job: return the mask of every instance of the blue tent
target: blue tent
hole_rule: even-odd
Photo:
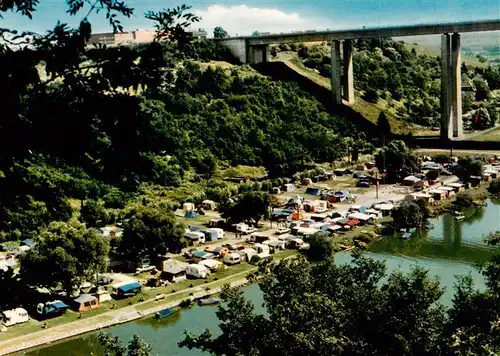
[[[136,282],[132,282],[121,286],[117,288],[118,292],[121,293],[126,293],[135,292],[137,293],[141,291],[142,286],[140,283]]]
[[[61,301],[56,301],[58,302],[48,304],[43,307],[43,313],[46,314],[52,314],[61,313],[65,311],[70,307]]]
[[[196,218],[199,214],[194,211],[190,210],[192,211],[187,211],[184,216],[186,218]]]

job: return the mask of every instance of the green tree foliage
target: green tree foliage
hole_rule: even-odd
[[[213,32],[214,38],[224,38],[229,37],[227,31],[225,31],[222,27],[218,26],[214,28]]]
[[[95,273],[105,270],[109,247],[107,242],[93,230],[86,229],[84,225],[76,222],[52,222],[47,228],[41,231],[36,245],[23,256],[21,262],[21,279],[30,286],[36,286],[52,288],[62,285],[68,296],[70,296],[74,286],[83,281],[94,281]]]
[[[392,213],[393,221],[394,225],[398,228],[402,228],[406,229],[421,226],[424,222],[424,213],[418,204],[413,202],[404,202],[394,209]]]
[[[436,170],[429,170],[426,174],[426,178],[430,181],[436,181],[439,176],[439,172]]]
[[[316,261],[323,261],[329,259],[333,254],[335,252],[331,237],[324,234],[318,233],[311,236],[307,241],[310,246],[307,251],[307,255],[311,260]]]
[[[28,300],[29,302],[29,292],[27,287],[15,272],[14,269],[9,268],[7,271],[0,269],[0,289],[4,292],[0,294],[0,309],[5,310],[16,308],[20,305],[25,305]]]
[[[469,181],[471,176],[482,176],[483,170],[483,165],[481,161],[473,159],[469,157],[465,157],[458,160],[458,166],[456,174],[462,181],[467,182]]]
[[[479,108],[472,116],[471,121],[471,126],[473,129],[480,130],[484,130],[495,126],[496,121],[496,117],[491,117],[490,114],[487,109],[483,108]]]
[[[386,137],[390,136],[391,132],[391,127],[386,115],[384,112],[381,112],[378,117],[377,122],[377,127],[381,134],[385,137]]]
[[[470,192],[466,191],[465,192],[461,192],[456,195],[456,199],[455,200],[454,205],[460,208],[468,208],[472,206],[473,204],[473,198]]]
[[[152,356],[152,350],[151,346],[138,336],[134,334],[132,338],[129,342],[127,346],[124,346],[118,337],[114,337],[109,334],[105,333],[101,333],[98,335],[99,343],[104,347],[104,352],[106,356]]]
[[[98,227],[107,224],[110,218],[110,217],[104,206],[104,205],[101,201],[91,200],[87,200],[84,205],[81,209],[80,213],[81,215],[81,219],[85,222],[87,227]]]
[[[145,206],[135,211],[133,215],[124,225],[124,232],[118,249],[127,257],[134,260],[141,254],[147,254],[152,257],[156,257],[159,254],[164,255],[168,252],[177,253],[188,244],[184,237],[184,227],[176,221],[174,214],[169,210],[162,206]]]
[[[392,182],[399,181],[407,176],[420,171],[420,164],[419,157],[412,152],[405,144],[403,141],[394,140],[380,150],[375,157],[376,165],[380,172],[387,172],[387,181]]]
[[[373,103],[377,103],[379,99],[379,95],[377,91],[374,89],[369,88],[369,89],[366,90],[362,98],[369,102]]]
[[[249,191],[240,195],[236,202],[228,202],[222,206],[221,210],[223,218],[229,219],[234,223],[243,221],[257,225],[260,220],[269,212],[270,200],[270,196],[268,193],[257,191]]]
[[[440,89],[441,71],[439,59],[416,51],[414,47],[410,50],[405,42],[386,39],[361,39],[353,43],[355,48],[353,64],[356,88],[364,93],[364,99],[375,104],[380,98],[393,99],[399,102],[395,109],[395,113],[403,119],[410,122],[426,126],[435,126],[439,124],[440,114]],[[500,88],[500,72],[497,68],[490,66],[485,68],[475,67],[468,68],[464,65],[462,71],[474,79],[474,83],[478,89],[475,93],[476,100],[489,100],[491,90]],[[330,52],[328,46],[322,44],[308,47],[297,46],[298,55],[306,67],[318,70],[320,74],[326,77],[331,77]],[[464,113],[473,107],[473,97],[464,94]]]
[[[431,216],[431,212],[429,204],[426,200],[422,199],[417,199],[415,202],[416,206],[417,204],[419,208],[422,215],[422,218],[423,222],[427,221]]]
[[[438,301],[442,293],[438,281],[430,278],[425,270],[416,268],[407,275],[400,272],[386,275],[384,263],[355,255],[353,264],[337,266],[331,258],[322,263],[311,264],[301,258],[272,265],[259,284],[264,296],[266,315],[256,314],[253,304],[246,300],[242,291],[227,289],[222,293],[223,303],[217,313],[220,323],[221,334],[215,337],[207,330],[199,335],[188,333],[180,345],[190,348],[197,348],[215,355],[387,355],[401,354],[434,355],[441,345],[439,337],[444,325],[444,312]]]
[[[488,191],[492,194],[500,194],[500,180],[496,179],[491,182],[489,188],[488,186]]]
[[[476,91],[475,90],[476,101],[482,101],[487,100],[490,98],[491,92],[488,83],[485,79],[480,76],[476,76],[473,80],[473,83],[475,87]]]
[[[0,171],[2,175],[0,187],[0,234],[11,239],[35,233],[51,221],[67,221],[72,215],[70,199],[103,201],[107,209],[120,209],[144,187],[154,184],[177,188],[188,179],[198,183],[202,177],[211,180],[220,164],[264,166],[271,178],[292,174],[303,170],[316,162],[334,161],[348,154],[348,136],[362,137],[352,130],[346,133],[343,119],[329,115],[321,104],[293,83],[276,82],[238,67],[229,70],[200,65],[191,61],[225,60],[236,61],[218,41],[191,39],[184,29],[199,19],[185,5],[145,15],[156,24],[157,36],[153,43],[130,46],[87,46],[96,7],[80,19],[83,2],[68,1],[68,13],[72,21],[62,21],[44,35],[18,37],[26,46],[8,46],[0,40],[0,76],[9,79],[0,83],[0,101],[2,105],[2,124],[0,130]],[[132,16],[132,10],[123,3],[115,0],[99,3],[113,30],[121,31],[120,18]],[[36,11],[36,4],[25,8],[22,2],[6,2],[0,11],[22,8],[21,15],[26,16]],[[364,144],[349,153],[353,156],[373,148],[368,141],[355,140]],[[91,218],[89,211],[83,211],[92,226],[103,218]],[[225,198],[232,195],[225,191],[209,193]],[[8,29],[0,29],[0,36],[7,36]],[[64,22],[77,23],[74,29]]]

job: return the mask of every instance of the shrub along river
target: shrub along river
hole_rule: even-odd
[[[451,303],[456,275],[472,274],[477,288],[484,288],[483,278],[474,268],[474,263],[487,261],[493,255],[493,250],[485,243],[485,236],[491,232],[500,230],[500,201],[488,201],[485,207],[470,208],[464,220],[458,221],[451,215],[444,215],[430,221],[431,225],[430,230],[415,231],[411,239],[404,241],[396,237],[385,238],[373,244],[367,254],[373,258],[386,260],[388,272],[398,268],[407,272],[414,266],[419,265],[429,270],[431,275],[439,277],[441,283],[446,289],[441,301],[445,304]],[[184,330],[200,332],[207,328],[216,333],[218,329],[218,321],[215,313],[217,306],[195,306],[189,309],[185,309],[164,320],[157,321],[150,317],[111,328],[107,331],[125,341],[129,340],[133,334],[138,334],[152,345],[154,353],[161,355],[203,355],[198,351],[178,348],[177,343],[182,339]],[[63,356],[103,355],[103,351],[98,342],[96,332],[24,353],[30,356]],[[262,311],[262,296],[257,285],[252,285],[245,288],[245,295],[254,302],[257,311]],[[350,263],[350,254],[340,253],[335,256],[338,264]]]

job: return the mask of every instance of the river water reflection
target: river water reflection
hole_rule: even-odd
[[[492,256],[493,252],[484,241],[484,237],[491,232],[500,230],[500,201],[488,201],[488,205],[477,209],[473,208],[466,213],[467,218],[460,222],[451,215],[444,215],[431,221],[432,229],[414,232],[411,240],[404,241],[395,237],[386,238],[374,244],[367,254],[373,258],[386,260],[387,270],[391,271],[399,268],[403,271],[408,271],[414,266],[421,266],[427,268],[432,276],[438,276],[446,292],[440,301],[444,304],[449,304],[453,295],[453,287],[456,275],[471,274],[477,287],[484,288],[483,278],[474,267],[474,262],[484,262]],[[214,333],[218,331],[216,314],[216,306],[195,307],[186,309],[163,321],[154,321],[152,317],[111,328],[109,332],[127,341],[136,333],[152,345],[154,353],[161,355],[187,356],[204,354],[196,350],[180,349],[176,344],[182,339],[184,330],[200,332],[207,328]],[[25,353],[30,356],[68,356],[103,355],[102,348],[98,345],[97,334],[93,333],[82,337],[66,341],[43,348]],[[257,311],[262,312],[262,296],[257,285],[252,285],[245,288],[245,295],[255,303]],[[350,254],[340,253],[335,256],[338,264],[350,263]]]

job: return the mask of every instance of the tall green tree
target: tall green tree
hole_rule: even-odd
[[[392,216],[394,220],[394,225],[398,228],[402,228],[406,229],[421,226],[424,222],[424,213],[421,209],[419,205],[413,202],[404,202],[394,209],[392,213]]]
[[[377,127],[381,134],[386,138],[390,136],[391,132],[391,128],[390,123],[385,113],[381,112],[378,117],[377,122]]]
[[[103,202],[89,199],[85,203],[80,212],[82,220],[86,223],[87,227],[98,227],[107,224],[109,220],[109,215],[104,206]]]
[[[459,158],[458,162],[458,168],[457,166],[456,174],[462,181],[467,182],[469,181],[471,176],[482,176],[483,170],[483,164],[480,160],[475,160],[469,157]]]
[[[140,254],[146,254],[151,257],[155,257],[159,254],[164,255],[168,252],[177,253],[188,244],[184,236],[184,229],[183,225],[177,222],[173,212],[161,206],[146,206],[138,209],[127,221],[124,225],[124,232],[118,249],[126,256],[134,261]]]
[[[225,219],[229,219],[235,223],[243,221],[249,223],[257,224],[269,211],[270,201],[270,197],[268,193],[256,191],[252,191],[241,194],[237,201],[233,203],[230,202],[223,205],[222,210],[222,215]]]
[[[93,230],[86,229],[84,225],[77,222],[52,222],[47,228],[41,231],[35,247],[29,250],[21,259],[21,279],[30,286],[36,286],[52,288],[62,285],[68,297],[72,295],[73,287],[84,281],[94,281],[96,273],[103,272],[106,268],[109,249],[108,242]]]
[[[363,355],[371,354],[380,355],[398,354],[415,355],[435,355],[440,351],[445,314],[438,302],[442,292],[438,281],[429,277],[426,271],[417,268],[405,275],[399,271],[387,276],[383,262],[377,262],[355,254],[353,264],[337,266],[331,258],[322,263],[311,264],[302,258],[280,262],[262,270],[263,278],[258,283],[264,295],[265,315],[256,313],[253,304],[246,300],[241,290],[225,289],[222,295],[223,303],[217,312],[221,333],[214,337],[208,330],[198,335],[187,332],[185,340],[179,344],[190,349],[195,348],[217,355]]]
[[[214,28],[213,32],[214,38],[224,38],[229,37],[228,33],[222,27],[218,26]]]
[[[381,149],[375,157],[376,165],[380,172],[387,172],[387,181],[393,182],[398,181],[409,175],[421,170],[419,157],[409,149],[403,141],[393,140],[386,146]]]
[[[105,355],[108,356],[152,356],[152,350],[151,346],[147,343],[139,336],[134,334],[132,338],[129,342],[127,346],[124,346],[120,339],[117,337],[113,337],[109,334],[105,333],[100,333],[98,337],[100,344],[103,346]]]
[[[309,249],[307,250],[307,254],[308,258],[314,261],[323,261],[328,259],[332,257],[335,251],[333,244],[333,241],[331,237],[320,233],[318,233],[311,236],[307,241],[309,244]]]

